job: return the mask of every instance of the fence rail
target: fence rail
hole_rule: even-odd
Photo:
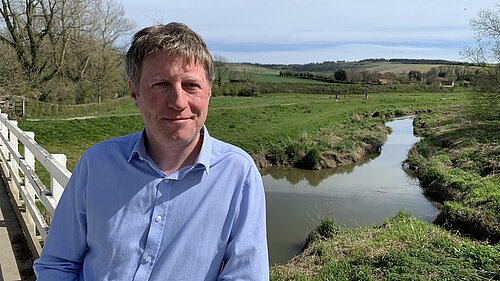
[[[49,228],[48,220],[52,217],[63,190],[72,174],[66,167],[66,156],[62,154],[50,154],[39,144],[35,140],[35,134],[31,132],[25,132],[18,128],[17,121],[9,120],[8,115],[0,112],[0,165],[3,171],[2,176],[5,184],[11,196],[11,200],[20,223],[27,237],[30,248],[35,257],[39,256]],[[45,168],[50,175],[50,188],[45,185],[35,172],[37,162]]]

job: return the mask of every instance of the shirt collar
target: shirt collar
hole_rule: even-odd
[[[203,137],[203,141],[201,149],[195,162],[192,166],[194,168],[201,166],[203,166],[207,174],[209,174],[209,170],[213,143],[213,138],[209,134],[207,129],[204,124],[200,131],[200,132]],[[141,133],[138,134],[138,137],[128,159],[129,163],[136,155],[139,159],[153,162],[150,156],[146,153],[145,142],[146,133],[144,128]]]
[[[203,136],[203,140],[202,147],[195,163],[195,165],[200,165],[204,166],[206,173],[209,174],[211,157],[212,153],[213,139],[209,134],[207,129],[204,124],[201,130],[201,135]]]

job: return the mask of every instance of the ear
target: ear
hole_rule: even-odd
[[[128,80],[128,84],[131,97],[133,102],[135,106],[138,106],[138,102],[137,97],[138,99],[138,94],[136,90],[136,88],[134,84],[131,80]]]

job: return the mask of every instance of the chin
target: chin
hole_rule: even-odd
[[[188,144],[194,141],[196,138],[199,132],[199,131],[194,131],[189,132],[178,132],[171,134],[169,134],[167,138],[171,143],[183,144]]]

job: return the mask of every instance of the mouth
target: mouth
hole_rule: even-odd
[[[193,117],[176,117],[174,118],[164,118],[162,119],[170,122],[182,122],[192,120],[195,118]]]

